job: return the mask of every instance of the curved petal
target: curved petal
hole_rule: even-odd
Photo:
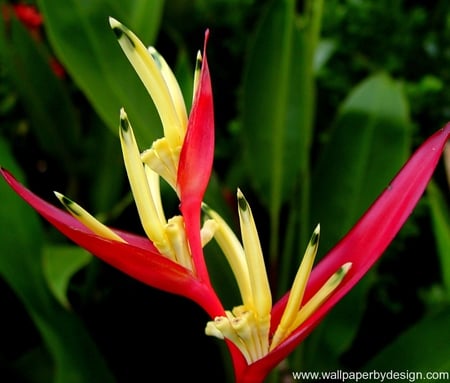
[[[5,169],[0,169],[1,174],[14,191],[55,227],[67,237],[99,258],[130,276],[150,286],[172,293],[184,296],[196,302],[212,315],[216,315],[220,310],[215,293],[207,286],[200,281],[188,270],[160,254],[148,239],[129,233],[117,230],[114,231],[128,243],[123,243],[102,238],[94,234],[71,215],[46,202],[34,194],[22,185]]]
[[[200,213],[202,200],[211,175],[214,153],[214,114],[211,82],[206,53],[206,47],[209,33],[208,30],[205,34],[204,48],[201,71],[198,85],[189,118],[187,130],[180,156],[177,178],[177,182],[180,194],[181,208],[196,270],[199,278],[205,281],[209,280],[203,256],[200,238]]]
[[[285,341],[264,358],[250,365],[242,375],[239,382],[261,382],[268,372],[289,354],[320,322],[326,314],[365,274],[378,259],[388,246],[398,232],[413,210],[423,193],[437,165],[444,147],[450,135],[450,122],[445,127],[434,134],[420,146],[385,190],[351,230],[326,256],[313,270],[305,294],[307,301],[339,267],[348,262],[353,264],[340,286],[335,290],[327,301]],[[272,328],[278,324],[288,298],[288,292],[274,307],[272,313]]]

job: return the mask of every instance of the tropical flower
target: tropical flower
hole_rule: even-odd
[[[198,53],[192,109],[188,117],[179,86],[170,68],[154,48],[146,49],[140,40],[122,24],[111,18],[110,24],[122,48],[149,92],[159,112],[164,130],[164,137],[154,142],[151,148],[141,153],[136,142],[131,124],[124,109],[120,110],[120,124],[119,133],[125,166],[140,219],[147,238],[112,229],[101,223],[79,205],[60,193],[55,193],[70,215],[45,202],[18,183],[4,168],[0,172],[13,189],[44,217],[65,235],[103,260],[135,278],[159,289],[185,296],[195,301],[211,315],[223,314],[223,309],[211,285],[204,261],[202,248],[212,237],[212,221],[208,221],[200,228],[201,203],[210,175],[213,159],[214,142],[213,107],[210,77],[206,55],[207,31],[205,39],[203,56]],[[164,178],[180,197],[181,214],[166,220],[160,196],[160,177]]]
[[[276,303],[272,304],[271,292],[257,229],[250,206],[240,189],[237,196],[242,243],[218,213],[202,202],[212,168],[214,144],[214,122],[212,92],[206,55],[207,31],[203,52],[197,56],[198,67],[194,82],[193,106],[188,116],[177,81],[167,64],[154,48],[147,49],[133,33],[115,19],[109,20],[122,48],[154,101],[163,125],[164,137],[155,141],[150,149],[140,152],[125,110],[121,109],[119,132],[125,166],[145,237],[107,227],[66,196],[55,193],[69,214],[44,201],[23,186],[4,168],[0,172],[13,190],[67,237],[108,263],[134,278],[159,289],[184,296],[198,303],[211,317],[205,328],[206,334],[225,339],[230,350],[237,383],[258,383],[307,336],[329,311],[362,277],[382,254],[412,211],[423,192],[437,164],[450,132],[450,123],[429,138],[414,154],[388,187],[354,227],[317,266],[312,268],[319,243],[320,225],[315,228],[290,291]],[[229,262],[240,291],[243,304],[225,312],[211,284],[203,255],[203,246],[214,237]],[[180,199],[180,215],[166,219],[159,192],[160,176],[171,186]],[[202,211],[207,218],[201,226]]]
[[[241,228],[242,245],[225,222],[211,209],[205,205],[204,212],[219,224],[214,236],[225,254],[236,277],[243,304],[207,323],[205,333],[233,343],[232,351],[237,380],[241,383],[259,383],[279,363],[317,326],[327,313],[364,275],[383,253],[409,216],[426,188],[450,134],[450,122],[443,128],[422,144],[376,201],[349,232],[322,260],[316,267],[312,268],[319,241],[319,225],[314,231],[293,283],[291,291],[287,293],[272,307],[271,294],[255,223],[250,208],[241,191],[237,193],[239,215]]]

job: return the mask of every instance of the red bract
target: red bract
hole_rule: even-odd
[[[221,312],[221,305],[212,289],[201,281],[190,271],[161,255],[147,238],[117,230],[113,230],[128,243],[123,243],[106,239],[94,234],[71,215],[46,202],[34,194],[22,185],[6,170],[2,168],[0,173],[15,192],[64,235],[102,260],[132,277],[146,284],[164,291],[184,296],[196,302],[211,315],[216,315]]]
[[[352,266],[342,282],[321,307],[302,324],[285,340],[265,357],[249,365],[242,359],[236,366],[236,380],[240,383],[260,383],[273,368],[293,351],[320,322],[328,312],[365,274],[379,258],[398,232],[411,213],[424,191],[436,167],[444,147],[450,135],[450,122],[444,128],[437,132],[421,145],[381,195],[350,231],[323,259],[312,271],[305,293],[305,301],[309,300],[333,273],[343,264],[351,262]],[[272,311],[272,329],[276,328],[279,322],[288,298],[289,292],[276,303]]]
[[[180,192],[181,210],[183,215],[191,249],[193,261],[199,278],[205,281],[209,280],[203,255],[200,236],[200,216],[202,200],[211,175],[214,152],[214,113],[212,92],[209,69],[207,61],[206,48],[209,33],[208,30],[205,34],[204,48],[199,83],[195,96],[192,110],[189,117],[188,127],[180,156],[177,178],[178,187]]]
[[[238,203],[243,249],[221,223],[222,219],[209,209],[213,221],[224,230],[221,234],[224,242],[229,241],[228,259],[237,278],[244,304],[226,314],[211,284],[205,262],[201,239],[201,205],[212,170],[214,150],[214,119],[212,89],[206,54],[208,34],[206,31],[201,70],[192,108],[188,120],[183,104],[183,112],[173,106],[179,101],[178,90],[168,87],[174,75],[167,72],[159,55],[155,50],[148,51],[136,36],[118,21],[111,19],[110,23],[124,51],[153,98],[161,117],[166,136],[157,142],[151,154],[173,155],[170,159],[177,165],[169,176],[169,184],[179,193],[182,218],[176,234],[182,233],[183,255],[188,254],[189,263],[177,263],[181,258],[172,255],[171,250],[180,246],[165,246],[166,220],[153,203],[161,201],[154,199],[149,183],[162,175],[152,168],[152,156],[147,156],[148,164],[142,158],[125,111],[121,111],[121,140],[123,147],[125,164],[138,209],[153,206],[153,211],[142,210],[140,217],[148,238],[114,230],[119,239],[97,221],[101,229],[85,220],[87,228],[74,217],[42,200],[19,183],[8,171],[1,169],[0,173],[15,192],[68,238],[106,262],[134,278],[153,287],[189,298],[198,303],[214,320],[206,326],[207,334],[226,339],[232,357],[237,383],[260,383],[272,369],[292,352],[319,323],[333,306],[359,281],[378,259],[396,235],[414,208],[428,184],[450,134],[450,123],[432,136],[416,151],[387,188],[351,230],[324,258],[310,273],[314,258],[307,265],[307,277],[302,279],[301,298],[297,298],[294,282],[291,302],[299,300],[297,307],[312,302],[316,305],[299,321],[285,321],[291,324],[281,336],[277,337],[276,329],[283,328],[282,314],[294,304],[288,304],[289,292],[272,307],[272,300],[256,227],[250,208],[242,193],[238,191]],[[333,276],[343,271],[342,277],[317,304],[314,298]],[[311,249],[317,250],[319,230],[314,235]],[[145,174],[144,163],[153,173]],[[249,332],[239,332],[245,325]],[[106,232],[105,236],[94,234]],[[257,345],[252,350],[248,345]]]
[[[195,267],[192,271],[163,256],[148,239],[124,232],[114,231],[128,243],[123,243],[95,235],[75,218],[39,198],[18,182],[10,173],[3,169],[0,170],[1,174],[13,189],[40,214],[66,236],[79,245],[106,262],[134,278],[153,287],[172,293],[184,296],[198,303],[211,316],[221,315],[224,311],[220,302],[211,286],[203,257],[203,253],[200,236],[200,220],[201,202],[211,173],[214,145],[214,132],[212,95],[209,71],[207,66],[206,51],[207,33],[205,39],[205,48],[198,86],[192,107],[186,134],[181,153],[177,183],[179,187],[181,199],[181,209],[186,227],[186,231]]]

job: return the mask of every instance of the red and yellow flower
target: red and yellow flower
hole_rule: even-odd
[[[202,56],[198,54],[192,107],[188,115],[177,80],[166,63],[154,48],[147,49],[133,33],[115,19],[109,21],[123,50],[151,96],[161,118],[164,136],[154,142],[151,148],[141,151],[135,139],[132,127],[124,109],[120,111],[119,133],[125,166],[145,237],[107,227],[66,196],[55,193],[68,212],[59,209],[41,199],[23,186],[5,169],[0,170],[3,177],[17,194],[66,236],[101,259],[132,277],[153,287],[189,298],[201,306],[211,317],[205,328],[206,334],[225,339],[231,352],[237,383],[260,383],[269,372],[301,343],[340,299],[357,283],[379,258],[405,222],[427,186],[450,134],[450,123],[434,134],[417,150],[382,194],[344,238],[313,268],[314,260],[319,243],[320,226],[316,226],[290,290],[274,305],[255,221],[249,204],[239,189],[237,196],[242,243],[218,213],[202,202],[213,165],[214,141],[214,115],[211,83],[206,54],[207,32]],[[240,291],[242,304],[226,312],[211,283],[202,248],[214,237],[229,263]],[[180,201],[180,214],[167,220],[159,191],[161,177],[173,188]],[[202,212],[207,219],[202,223]]]

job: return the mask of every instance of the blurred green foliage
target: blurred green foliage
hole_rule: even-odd
[[[117,135],[119,108],[125,105],[143,150],[163,133],[155,108],[118,46],[108,24],[108,15],[121,20],[147,44],[155,45],[175,71],[188,100],[191,90],[193,64],[207,27],[212,31],[207,52],[213,81],[216,121],[216,152],[214,172],[206,201],[232,220],[235,216],[234,193],[237,186],[243,189],[254,211],[277,295],[288,289],[310,233],[319,220],[322,226],[321,256],[344,235],[401,167],[413,148],[450,119],[450,6],[447,1],[377,0],[278,1],[232,0],[163,1],[71,0],[62,4],[55,0],[28,1],[42,13],[43,25],[31,26],[18,19],[12,1],[3,0],[0,22],[0,162],[46,200],[52,200],[55,189],[77,201],[108,224],[134,232],[141,232],[126,180]],[[0,322],[0,381],[27,383],[55,382],[68,383],[128,382],[166,375],[166,380],[231,381],[230,363],[216,341],[202,335],[207,316],[189,302],[145,287],[78,250],[38,218],[0,182],[0,303],[3,307]],[[428,193],[377,266],[331,314],[288,361],[287,370],[367,369],[450,370],[449,296],[449,194],[443,166],[439,167]],[[239,304],[233,282],[215,248],[207,248],[208,263],[220,294],[229,306]],[[173,211],[178,207],[175,197],[168,192],[164,201]],[[278,382],[278,370],[270,379]]]

